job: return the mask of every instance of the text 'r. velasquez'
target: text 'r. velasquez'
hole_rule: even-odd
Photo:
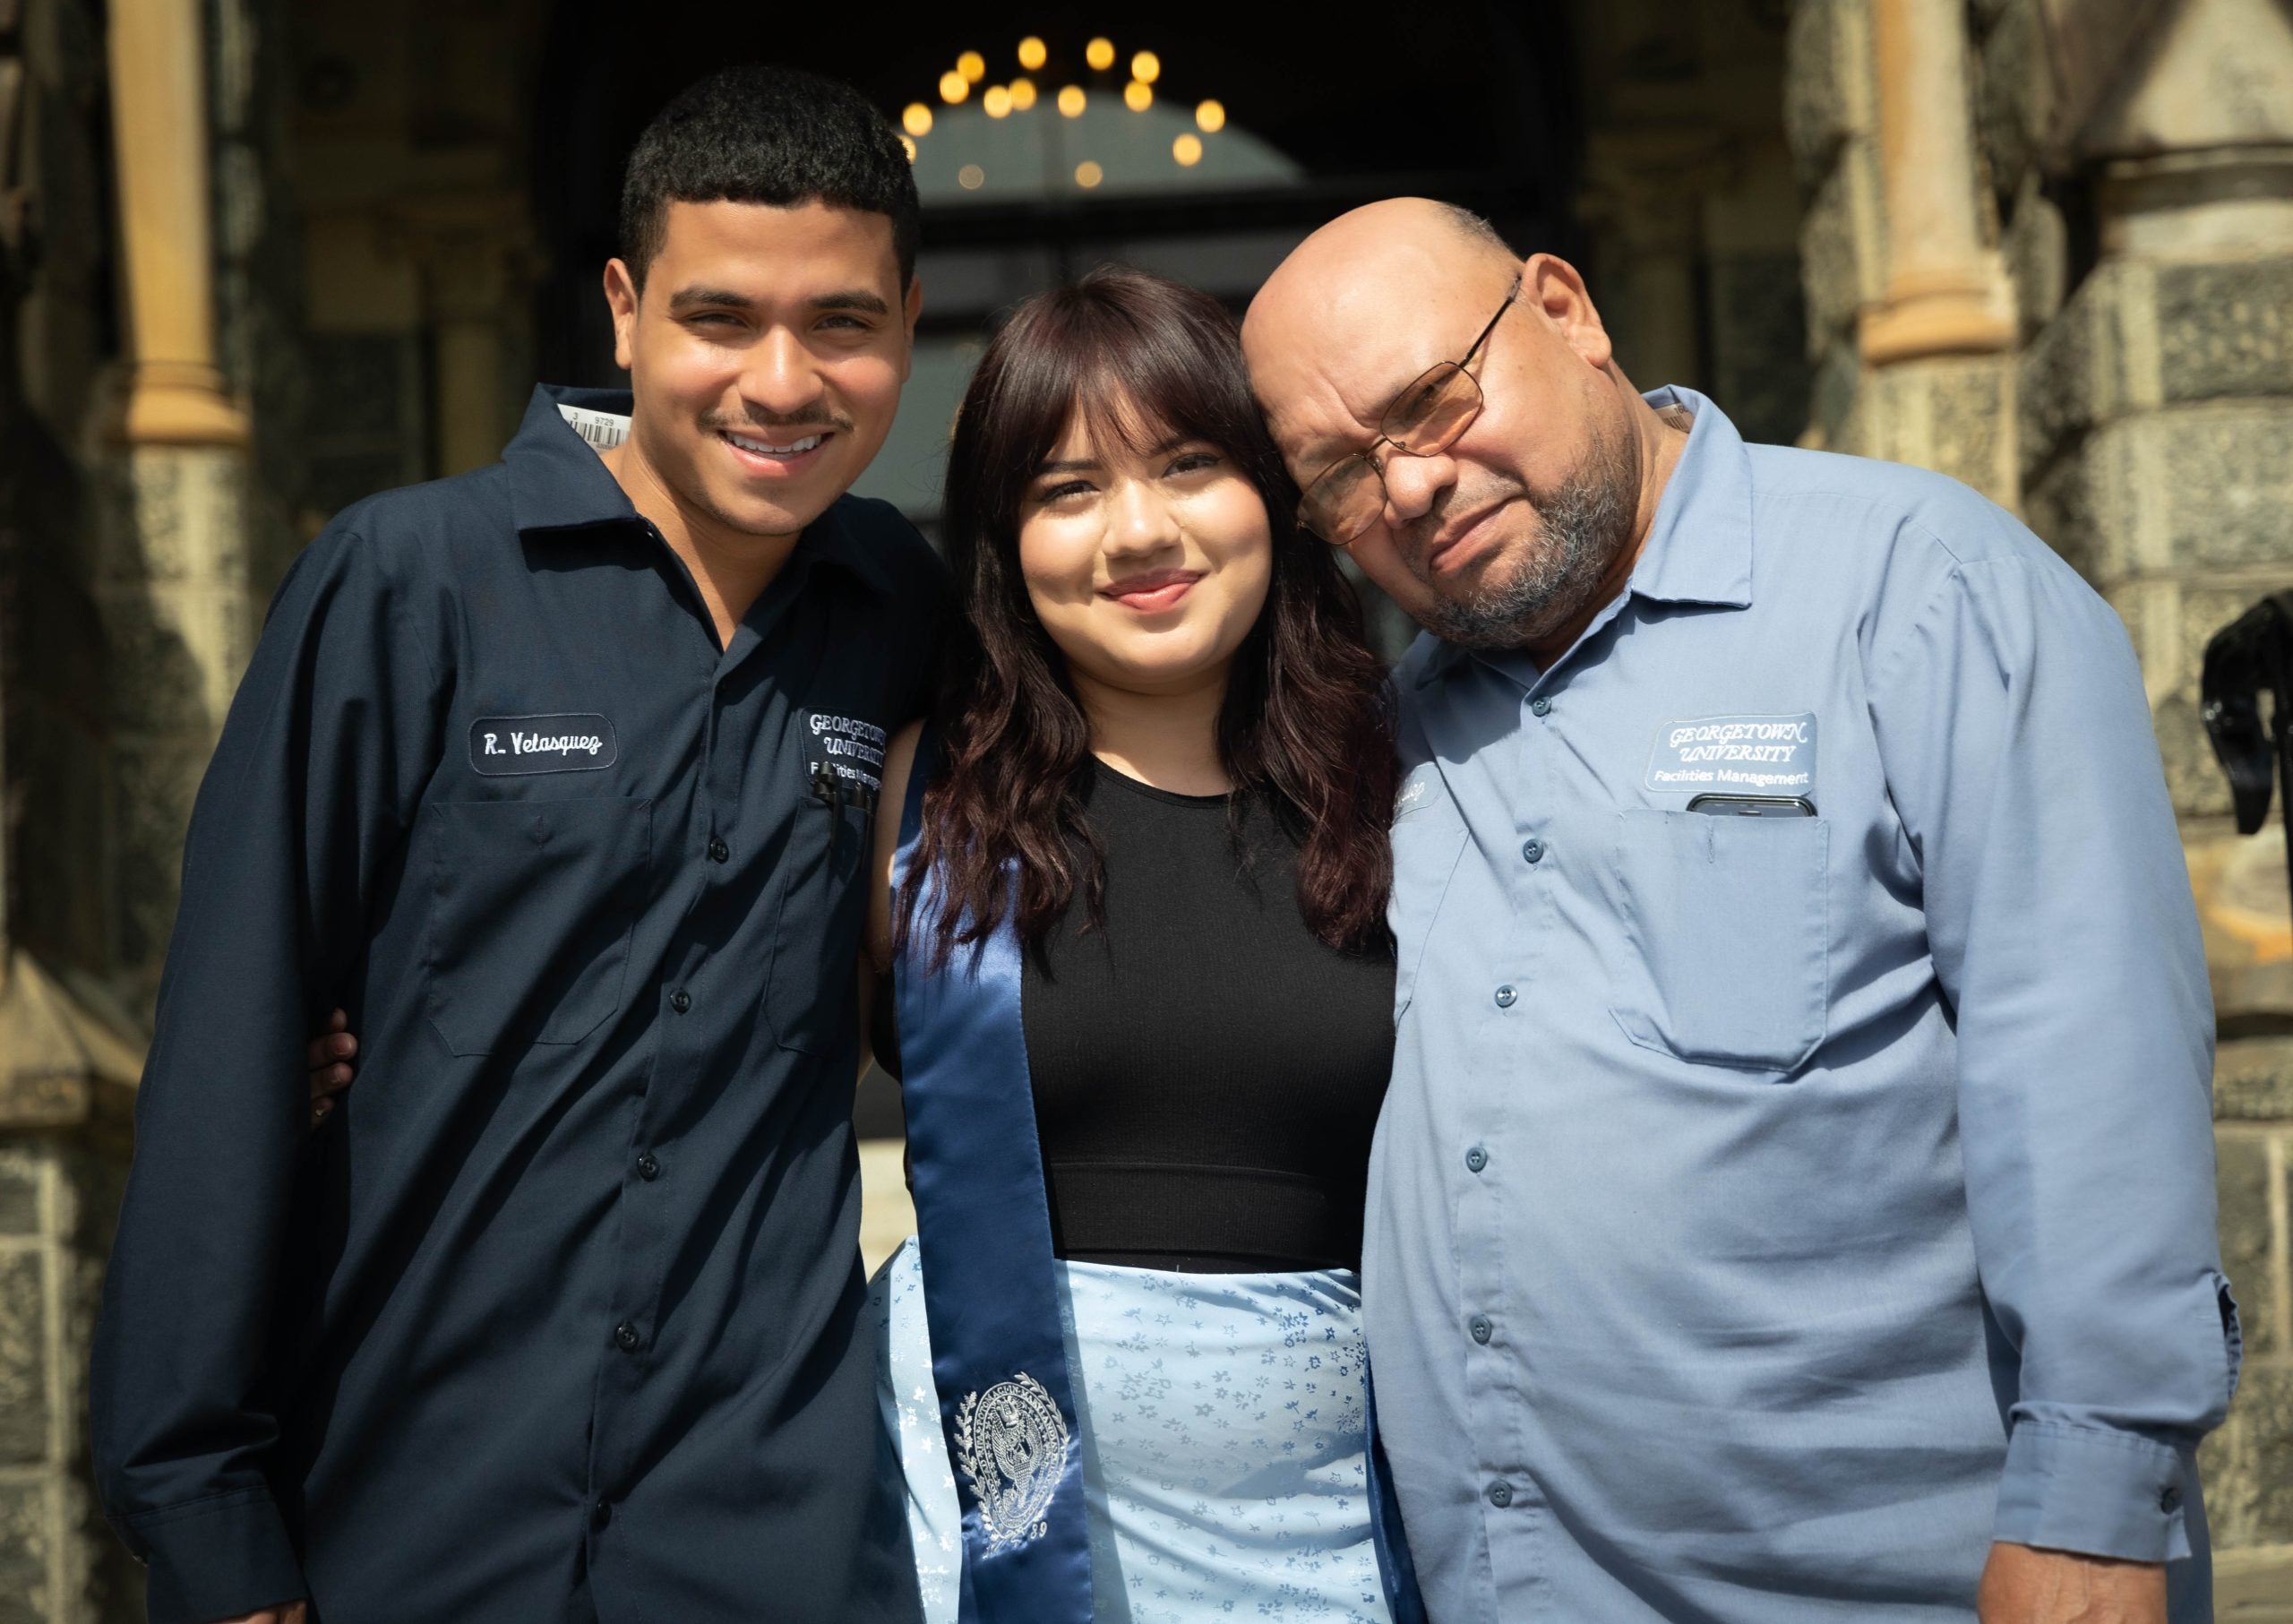
[[[580,753],[595,756],[604,749],[604,741],[596,735],[548,735],[512,732],[509,735],[510,749],[506,752],[501,747],[498,735],[490,732],[484,735],[485,754],[494,756],[507,753],[520,755],[549,754],[567,755]]]

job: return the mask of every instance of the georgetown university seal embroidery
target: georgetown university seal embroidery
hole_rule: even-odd
[[[1013,1379],[967,1395],[958,1407],[955,1431],[958,1465],[972,1487],[989,1552],[1014,1548],[1045,1534],[1045,1516],[1064,1471],[1070,1434],[1055,1400],[1035,1378],[1019,1371]]]

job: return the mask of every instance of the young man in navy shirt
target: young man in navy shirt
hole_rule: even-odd
[[[304,554],[279,594],[199,799],[93,1372],[98,1471],[110,1518],[149,1568],[154,1624],[224,1620],[907,1620],[916,1605],[901,1518],[878,1470],[873,1376],[855,1242],[860,1199],[850,1117],[863,860],[883,736],[914,714],[949,609],[940,567],[894,510],[845,494],[882,443],[908,372],[915,315],[916,191],[898,137],[855,91],[801,74],[744,68],[696,85],[658,116],[630,160],[619,257],[604,278],[633,394],[540,389],[501,465],[356,504]],[[305,1036],[339,1002],[361,1035],[361,1083],[313,1138],[305,1130]]]

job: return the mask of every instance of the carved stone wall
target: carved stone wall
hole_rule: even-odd
[[[250,648],[262,592],[291,550],[295,417],[278,404],[296,364],[291,289],[280,275],[277,133],[263,124],[279,0],[0,0],[0,1623],[105,1624],[142,1616],[142,1575],[102,1523],[89,1478],[86,1370],[90,1335],[129,1154],[133,1089],[142,1061],[140,1033],[171,929],[187,811]],[[122,185],[128,170],[157,160],[162,185]],[[185,175],[202,202],[181,207]],[[168,281],[184,266],[196,297]],[[258,413],[271,432],[248,439]]]
[[[2197,713],[2198,666],[2208,637],[2264,592],[2293,584],[2293,22],[2280,0],[1984,0],[1937,9],[1902,0],[1799,0],[1792,21],[1786,108],[1808,204],[1801,236],[1815,374],[1808,442],[1942,468],[2017,511],[2121,611],[2140,656],[2203,921],[2220,1028],[2216,1100],[2223,1248],[2244,1307],[2247,1371],[2229,1422],[2203,1456],[2225,1600],[2272,1588],[2293,1619],[2293,938],[2280,829],[2241,840]],[[1905,185],[1956,188],[1943,203],[1971,206],[1963,324],[1957,339],[1905,357],[1888,322],[1903,245],[1890,242],[1890,208]],[[1970,137],[1961,173],[1891,171],[1882,116],[1891,94],[1919,101],[1922,119],[1958,119]],[[1918,13],[1955,32],[1963,93],[1917,83],[1884,37]]]

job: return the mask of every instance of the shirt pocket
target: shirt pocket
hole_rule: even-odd
[[[1467,829],[1456,811],[1444,798],[1404,813],[1394,822],[1391,838],[1395,875],[1387,917],[1396,939],[1396,984],[1394,1018],[1397,1024],[1410,1005],[1432,928],[1457,869],[1466,841]]]
[[[644,906],[651,829],[650,800],[571,799],[432,803],[424,812],[431,826],[428,999],[431,1019],[454,1054],[478,1056],[531,1044],[571,1045],[583,1041],[620,1011],[633,924]]]
[[[1615,967],[1612,1015],[1633,1043],[1686,1061],[1777,1073],[1792,1071],[1814,1052],[1825,1031],[1828,1000],[1828,823],[1818,818],[1771,819],[1635,809],[1621,813],[1614,856],[1622,907],[1625,959]]]
[[[807,795],[796,807],[782,868],[785,878],[765,993],[765,1012],[780,1046],[812,1054],[828,1053],[857,1033],[854,1001],[860,926],[864,912],[865,856],[870,848],[871,812],[848,801],[830,802]]]

